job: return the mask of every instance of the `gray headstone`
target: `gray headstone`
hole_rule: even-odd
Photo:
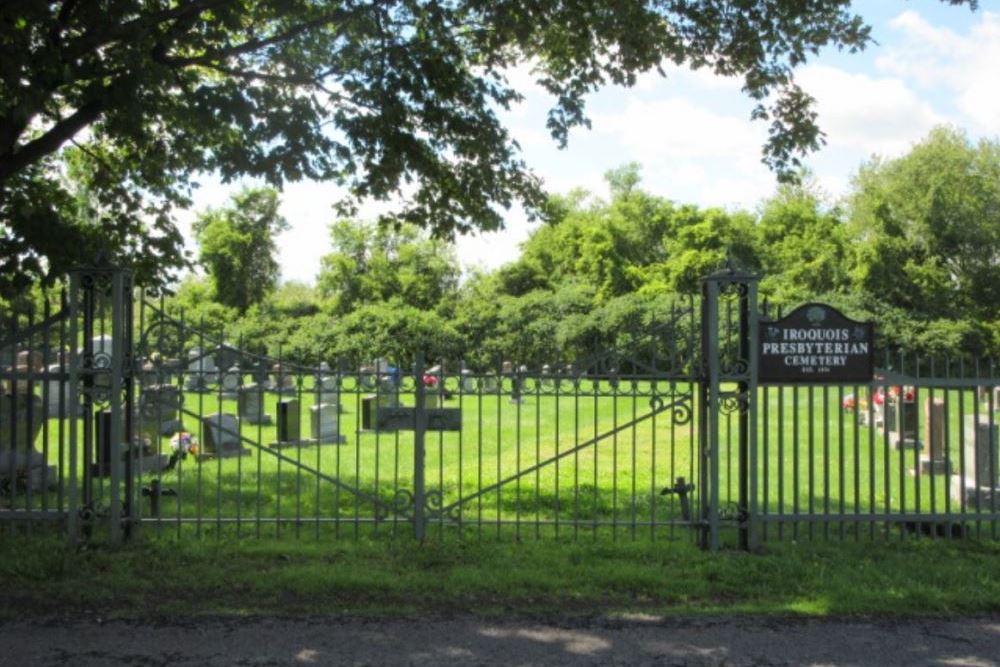
[[[228,413],[216,413],[202,418],[204,441],[203,446],[205,454],[220,457],[240,456],[249,454],[250,450],[242,446],[239,434],[239,422],[236,416]]]
[[[58,482],[58,467],[47,465],[43,454],[35,448],[35,442],[43,424],[42,401],[39,396],[24,394],[18,395],[0,394],[0,482],[8,485],[12,474],[17,483],[17,490],[28,490],[23,487],[36,491],[55,487]],[[9,421],[12,407],[14,411],[14,423],[13,434]]]
[[[190,391],[202,391],[206,390],[207,386],[217,380],[218,371],[212,359],[204,354],[200,348],[194,348],[189,353],[188,365],[186,371],[185,388]]]
[[[237,395],[239,416],[241,420],[253,425],[270,425],[272,421],[271,415],[264,413],[264,401],[265,395],[261,388],[256,384],[249,384],[238,389]]]
[[[945,400],[941,398],[926,398],[924,402],[924,420],[923,433],[927,445],[925,455],[921,462],[921,468],[923,473],[946,474],[950,473],[950,467],[944,434],[945,430]]]
[[[890,441],[896,449],[905,448],[922,448],[922,444],[917,438],[919,415],[918,406],[916,402],[912,400],[908,401],[901,397],[887,399],[887,409],[886,414],[889,421]]]
[[[50,379],[45,382],[46,387],[45,394],[47,409],[47,414],[49,418],[57,418],[68,417],[69,409],[70,394],[68,382],[59,379]],[[59,364],[52,364],[47,367],[48,373],[55,373],[68,372],[68,362],[64,367]],[[62,392],[62,396],[60,399],[60,392]]]
[[[461,372],[461,385],[463,393],[475,393],[477,390],[477,382],[471,371],[467,369],[463,369]]]
[[[296,386],[294,374],[286,367],[279,363],[277,363],[272,366],[270,382],[270,390],[280,393],[296,393]]]
[[[233,366],[223,373],[220,379],[221,393],[223,398],[233,399],[237,397],[238,390],[242,384],[242,375],[240,370],[237,366]]]
[[[277,417],[277,445],[280,446],[301,444],[301,438],[299,400],[291,398],[286,398],[279,401],[276,407]]]
[[[966,502],[978,509],[988,509],[994,501],[994,496],[1000,495],[1000,481],[997,470],[1000,465],[1000,451],[997,446],[1000,441],[1000,427],[996,422],[992,424],[987,416],[967,415],[964,422],[963,466],[962,474],[953,480],[953,495],[964,496]],[[1000,503],[1000,497],[995,501]]]
[[[157,385],[142,388],[138,403],[139,418],[138,425],[140,432],[151,439],[171,435],[183,429],[179,414],[183,404],[183,399],[178,387],[171,385]]]
[[[376,426],[376,412],[381,407],[398,407],[398,398],[393,394],[369,394],[361,396],[361,430],[375,430]]]
[[[339,409],[337,404],[329,403],[323,403],[310,407],[311,433],[312,439],[319,444],[338,444],[346,441],[346,437],[339,431]]]
[[[326,395],[330,395],[336,393],[339,389],[336,375],[332,373],[327,362],[321,362],[315,378],[315,390],[319,393]]]

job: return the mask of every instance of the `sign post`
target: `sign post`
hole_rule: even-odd
[[[759,320],[759,382],[776,384],[817,383],[866,384],[872,382],[874,366],[874,327],[872,323],[852,320],[831,306],[817,303],[808,303],[797,308],[779,320]]]

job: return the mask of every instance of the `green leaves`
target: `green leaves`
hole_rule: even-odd
[[[117,211],[116,234],[94,240],[122,263],[139,267],[142,282],[162,281],[183,254],[171,210],[186,203],[190,179],[200,172],[218,172],[225,182],[248,176],[275,185],[303,178],[332,181],[347,190],[338,212],[351,216],[362,199],[404,199],[382,223],[420,225],[437,238],[503,227],[505,210],[518,203],[534,218],[547,215],[542,189],[495,113],[521,97],[505,80],[507,68],[529,60],[537,64],[538,80],[556,99],[547,123],[554,140],[564,145],[573,126],[588,126],[585,96],[607,82],[625,85],[667,61],[743,78],[745,93],[761,103],[754,115],[771,123],[763,159],[781,176],[788,176],[802,155],[823,143],[809,96],[792,82],[792,70],[825,45],[855,51],[870,43],[868,29],[843,0],[744,2],[735,0],[607,1],[601,0],[462,0],[455,2],[300,0],[64,2],[49,1],[0,4],[0,224],[4,225],[3,248],[19,259],[0,266],[10,277],[20,270],[31,278],[81,260],[71,212],[52,209],[45,222],[20,210],[27,190],[50,201],[68,198],[75,187],[59,171],[71,141],[85,151],[114,156],[105,179],[88,184],[90,195],[106,211]],[[47,224],[62,242],[46,245],[33,228]]]
[[[231,206],[223,209],[206,211],[200,214],[193,225],[200,247],[200,262],[207,270],[212,280],[217,301],[242,313],[252,305],[261,302],[275,287],[280,272],[274,236],[288,229],[288,224],[278,213],[279,202],[277,190],[269,188],[245,189],[233,197]]]

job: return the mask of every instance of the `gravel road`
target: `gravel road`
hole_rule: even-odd
[[[231,665],[262,666],[344,665],[636,665],[723,665],[732,667],[748,665],[929,665],[982,667],[1000,665],[1000,618],[893,620],[826,620],[759,618],[672,619],[642,618],[551,621],[510,621],[463,617],[442,619],[401,620],[229,618],[173,623],[79,621],[54,620],[0,623],[0,665],[145,666]]]

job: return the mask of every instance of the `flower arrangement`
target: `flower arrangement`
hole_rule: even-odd
[[[197,455],[199,451],[199,445],[198,440],[189,433],[184,431],[179,431],[170,439],[170,444],[173,451],[183,458],[189,453],[193,455]]]

